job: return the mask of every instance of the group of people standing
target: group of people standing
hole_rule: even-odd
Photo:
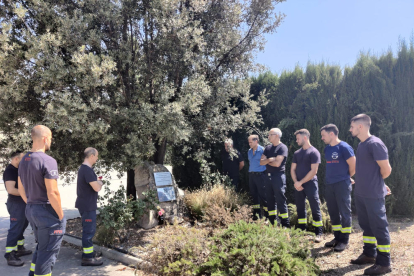
[[[63,237],[66,229],[66,221],[61,204],[61,198],[57,183],[59,174],[56,160],[45,153],[52,145],[52,132],[46,126],[38,125],[31,130],[31,137],[33,141],[32,149],[28,153],[14,152],[11,156],[11,162],[7,167],[3,175],[3,179],[8,193],[7,208],[10,215],[10,227],[7,237],[5,257],[9,266],[21,266],[25,263],[18,257],[32,254],[32,250],[27,250],[24,246],[24,232],[30,222],[37,245],[33,256],[28,276],[50,276],[58,255]],[[97,193],[101,190],[103,183],[97,176],[92,168],[98,159],[98,151],[92,147],[84,150],[84,162],[79,168],[77,180],[77,197],[75,205],[78,209],[82,219],[82,242],[83,250],[81,266],[95,266],[102,265],[103,261],[98,258],[102,253],[94,251],[92,241],[96,228]]]
[[[326,145],[324,152],[326,164],[325,181],[325,198],[334,234],[334,239],[325,243],[325,247],[332,247],[334,251],[341,252],[347,248],[352,227],[351,202],[351,192],[354,183],[354,199],[359,223],[363,231],[363,252],[358,258],[351,260],[351,264],[374,264],[364,271],[364,275],[380,275],[391,272],[390,255],[390,238],[385,207],[385,196],[392,193],[384,181],[391,173],[387,147],[378,137],[370,134],[371,118],[365,114],[359,114],[351,119],[350,130],[353,137],[357,137],[360,141],[356,154],[351,146],[338,138],[339,129],[333,124],[324,125],[320,130],[321,138]],[[289,148],[281,141],[282,133],[280,129],[274,128],[267,133],[270,144],[265,147],[260,146],[258,134],[247,137],[250,148],[248,152],[249,166],[249,187],[253,202],[254,218],[261,218],[263,213],[270,223],[274,224],[278,215],[282,227],[290,227],[286,195],[286,183],[285,167]],[[315,242],[322,242],[323,225],[320,204],[317,173],[321,158],[320,152],[309,143],[310,134],[307,129],[300,129],[294,133],[297,143],[301,148],[294,152],[290,173],[295,189],[295,201],[298,218],[298,228],[306,230],[307,222],[306,199],[308,199],[312,214],[312,224],[315,230]],[[239,169],[243,168],[244,162],[238,150],[234,150],[233,160],[230,153],[223,156],[223,163],[230,163],[239,164]],[[232,148],[232,140],[226,140],[226,151],[230,152]]]

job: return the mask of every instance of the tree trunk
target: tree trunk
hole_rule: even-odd
[[[133,169],[128,169],[127,172],[127,196],[132,195],[134,200],[136,200],[137,196],[136,197],[135,179],[135,170]]]
[[[153,160],[155,164],[164,164],[164,161],[166,152],[166,148],[167,142],[166,144],[166,139],[161,140],[163,141],[158,141],[155,146],[156,147],[156,151],[153,156]]]

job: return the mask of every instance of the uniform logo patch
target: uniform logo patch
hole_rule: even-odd
[[[85,222],[92,222],[92,219],[85,219]]]
[[[57,234],[63,234],[63,230],[54,230],[54,232],[52,233]]]
[[[337,159],[339,156],[337,152],[333,152],[332,155],[332,159]]]
[[[52,170],[48,172],[50,173],[49,174],[52,176],[58,176],[58,171],[56,170]]]
[[[30,157],[26,157],[25,160],[26,161],[30,161],[32,159]]]
[[[10,218],[11,221],[17,221],[17,218]]]

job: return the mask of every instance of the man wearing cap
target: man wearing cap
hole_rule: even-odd
[[[21,266],[25,263],[18,257],[31,254],[33,251],[24,249],[24,232],[28,225],[28,222],[25,215],[26,204],[20,195],[18,188],[18,166],[24,154],[19,151],[11,153],[11,161],[4,172],[3,179],[8,195],[7,204],[7,209],[10,215],[10,228],[8,232],[6,244],[6,252],[4,256],[7,260],[8,265],[13,266]]]
[[[58,174],[57,161],[44,152],[50,149],[52,141],[52,132],[46,126],[38,125],[31,130],[31,135],[33,142],[32,149],[25,155],[20,163],[18,173],[18,189],[21,196],[27,204],[26,209],[26,216],[32,227],[37,244],[36,250],[33,255],[29,276],[39,275],[51,275],[55,263],[57,258],[66,228],[66,220],[61,205],[61,199],[57,184]]]
[[[265,175],[266,166],[260,165],[260,161],[264,151],[264,149],[259,143],[259,139],[258,135],[251,135],[248,137],[248,141],[250,148],[248,152],[249,166],[249,188],[250,192],[253,202],[253,219],[262,218],[262,211],[263,209],[267,218],[267,202],[266,198],[265,185],[263,180]]]
[[[268,215],[270,223],[274,224],[276,219],[276,212],[279,211],[279,216],[283,227],[290,227],[290,224],[288,216],[287,200],[285,196],[286,186],[285,165],[288,154],[288,149],[286,145],[281,142],[282,133],[279,128],[272,128],[268,134],[268,139],[271,144],[266,146],[260,161],[260,165],[266,165],[266,174],[264,178],[266,187],[266,195],[268,211]]]
[[[98,159],[98,151],[91,147],[87,147],[84,152],[84,161],[78,170],[77,185],[77,197],[75,207],[78,209],[82,219],[82,225],[83,229],[82,234],[82,242],[83,252],[81,266],[99,266],[103,264],[102,260],[98,260],[96,257],[100,256],[94,249],[92,240],[95,234],[96,228],[96,216],[98,193],[102,188],[103,182],[99,180],[92,167]]]

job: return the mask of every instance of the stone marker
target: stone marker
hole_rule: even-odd
[[[179,210],[183,203],[184,192],[177,186],[172,175],[165,166],[158,164],[152,164],[145,162],[144,164],[136,167],[135,170],[135,184],[137,196],[139,199],[144,198],[143,192],[150,190],[155,190],[157,192],[160,203],[158,204],[165,212],[165,220],[172,222],[175,220],[182,222],[182,215]],[[137,224],[145,229],[149,229],[158,225],[157,211],[152,210],[147,214],[144,215]]]

